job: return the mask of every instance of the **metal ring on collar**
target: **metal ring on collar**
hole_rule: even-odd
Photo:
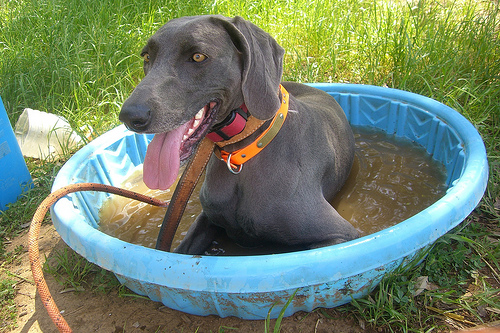
[[[234,174],[236,175],[240,173],[242,169],[242,164],[236,169],[232,167],[231,162],[231,156],[232,154],[230,153],[227,159],[226,163],[229,171]]]

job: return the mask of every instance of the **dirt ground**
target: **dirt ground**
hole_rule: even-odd
[[[220,318],[216,316],[210,316],[204,317],[187,314],[167,308],[161,304],[150,300],[133,297],[120,297],[116,290],[107,294],[89,291],[60,293],[64,288],[55,281],[54,277],[46,274],[47,283],[57,305],[72,329],[76,332],[103,332],[107,333],[130,332],[234,332],[264,332],[265,325],[264,321],[252,321],[235,318]],[[23,235],[12,240],[6,251],[12,251],[20,245],[25,246],[25,250],[13,264],[3,267],[9,271],[25,279],[17,285],[18,293],[15,299],[18,312],[18,328],[13,332],[57,332],[56,328],[49,317],[32,282],[32,278],[27,251],[27,231]],[[355,318],[349,318],[335,310],[327,310],[328,318],[318,311],[311,313],[300,312],[283,320],[281,332],[350,332],[354,333],[359,332],[369,333],[378,332],[368,328],[363,329]],[[49,261],[56,251],[68,246],[62,241],[52,225],[42,225],[39,242],[41,258],[47,257]],[[271,320],[271,331],[274,326],[274,320]]]

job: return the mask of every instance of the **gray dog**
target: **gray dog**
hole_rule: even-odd
[[[169,21],[152,36],[143,50],[145,76],[122,106],[120,118],[132,131],[156,134],[148,148],[144,164],[144,180],[149,187],[165,189],[171,186],[178,174],[180,164],[189,158],[203,138],[215,132],[225,140],[230,139],[233,133],[227,133],[220,127],[239,127],[249,115],[266,123],[241,140],[228,145],[223,149],[229,153],[249,145],[268,127],[282,104],[283,94],[280,89],[284,51],[270,35],[251,23],[239,17],[232,19],[220,16],[197,16],[180,18]],[[185,238],[175,252],[201,255],[222,231],[240,245],[250,247],[273,244],[305,249],[340,243],[358,237],[358,231],[328,203],[345,183],[352,165],[354,154],[354,141],[351,129],[341,108],[333,98],[320,90],[296,83],[284,82],[283,86],[289,94],[288,115],[276,135],[261,152],[243,165],[234,168],[214,154],[209,162],[200,197],[203,211],[190,228]],[[236,118],[238,125],[230,120]]]

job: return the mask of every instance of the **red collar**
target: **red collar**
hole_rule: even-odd
[[[234,110],[219,124],[214,127],[207,135],[208,138],[214,142],[218,142],[228,140],[232,137],[242,132],[246,125],[248,117],[248,111],[246,105],[242,104],[240,107]]]

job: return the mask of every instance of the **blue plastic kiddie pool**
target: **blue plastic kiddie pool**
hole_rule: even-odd
[[[273,305],[270,318],[276,318],[283,306],[295,291],[295,296],[284,314],[288,316],[299,310],[310,311],[318,307],[334,307],[366,295],[376,287],[384,275],[414,258],[466,218],[480,201],[487,185],[488,171],[485,147],[480,136],[472,124],[454,110],[436,101],[416,94],[393,89],[362,85],[340,84],[312,84],[335,97],[346,113],[351,125],[379,128],[397,136],[405,137],[422,145],[432,156],[446,167],[448,189],[446,195],[426,209],[397,225],[349,242],[312,250],[271,255],[247,256],[195,256],[169,253],[128,243],[99,232],[99,207],[108,194],[89,192],[72,194],[65,197],[53,206],[51,213],[55,227],[65,242],[88,260],[114,273],[123,284],[135,292],[160,302],[170,308],[197,315],[234,316],[245,319],[264,319]],[[143,161],[147,145],[152,137],[131,132],[120,126],[93,141],[74,155],[61,169],[53,185],[53,190],[77,182],[95,182],[119,186],[129,172]]]

